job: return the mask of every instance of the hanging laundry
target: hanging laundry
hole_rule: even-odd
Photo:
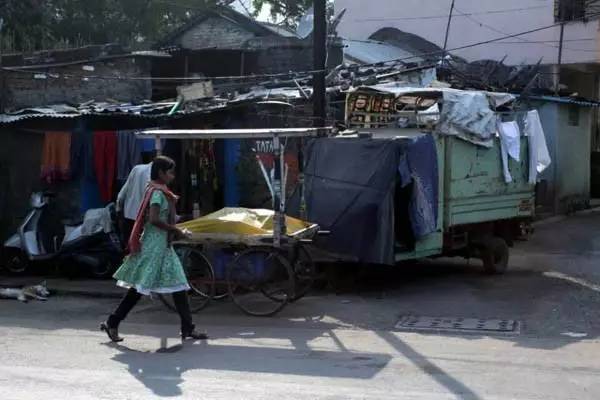
[[[71,143],[71,160],[70,165],[72,178],[84,178],[90,180],[95,180],[95,173],[93,156],[94,154],[93,133],[87,126],[84,120],[78,120],[72,134]]]
[[[153,139],[138,139],[140,143],[142,151],[145,152],[153,152],[155,149],[155,140]]]
[[[525,131],[528,136],[530,157],[529,164],[529,184],[537,184],[537,175],[545,170],[551,163],[551,158],[547,146],[544,132],[537,109],[528,112],[525,122]]]
[[[104,204],[101,198],[99,189],[98,184],[95,180],[85,179],[81,179],[80,182],[81,209],[81,213],[83,214],[91,209],[96,209],[104,207]]]
[[[155,151],[156,150],[156,146],[155,139],[138,139],[139,142],[141,147],[141,151],[145,153],[151,153]],[[162,139],[161,142],[161,148],[165,149],[164,148],[166,144],[166,139]]]
[[[101,197],[104,202],[108,202],[112,201],[113,197],[117,165],[117,150],[118,146],[117,135],[115,131],[96,131],[93,136],[94,148],[94,161],[96,176]]]
[[[142,142],[135,137],[134,131],[117,131],[118,143],[118,156],[117,179],[122,182],[126,181],[131,170],[137,165],[142,163]]]
[[[516,121],[498,123],[498,132],[500,137],[502,164],[503,162],[503,172],[506,183],[511,183],[513,180],[509,170],[509,163],[508,159],[509,155],[513,159],[518,162],[520,161],[520,141],[521,135],[519,126]]]
[[[45,132],[42,156],[41,178],[49,184],[70,179],[70,162],[71,134],[68,132]]]

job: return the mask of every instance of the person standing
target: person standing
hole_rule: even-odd
[[[148,185],[136,218],[129,241],[129,254],[114,275],[118,285],[129,289],[117,308],[100,327],[114,343],[124,340],[118,335],[118,327],[143,295],[171,293],[181,321],[181,339],[190,338],[200,340],[209,338],[206,334],[196,331],[192,318],[187,295],[190,288],[182,265],[171,244],[173,239],[185,237],[184,233],[175,226],[175,205],[178,197],[168,189],[168,185],[175,179],[175,162],[168,157],[160,156],[153,161],[151,169],[151,181]]]
[[[151,171],[152,163],[137,165],[132,169],[118,195],[116,205],[116,210],[119,214],[121,224],[120,229],[123,243],[127,242],[130,236],[132,230],[147,187],[151,177]]]

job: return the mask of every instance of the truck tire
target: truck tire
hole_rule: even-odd
[[[507,269],[509,260],[509,247],[504,239],[497,237],[493,237],[486,240],[483,244],[481,250],[481,258],[483,262],[484,269],[487,274],[493,274],[497,275],[505,273]]]

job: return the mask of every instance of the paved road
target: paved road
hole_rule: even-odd
[[[149,300],[139,306],[121,330],[127,339],[122,346],[110,345],[95,326],[115,304],[114,299],[56,298],[47,303],[0,303],[0,399],[28,400],[44,398],[97,399],[201,398],[206,399],[536,399],[600,399],[600,269],[597,262],[600,249],[600,215],[586,215],[540,228],[532,242],[520,244],[511,258],[512,272],[501,279],[482,276],[474,261],[470,266],[459,260],[427,262],[394,271],[380,271],[369,278],[362,292],[338,296],[319,294],[292,306],[275,319],[254,319],[240,315],[231,304],[216,305],[197,316],[197,323],[208,327],[212,340],[182,345],[175,337],[177,318]],[[517,319],[523,323],[520,336],[425,334],[395,331],[394,325],[402,315],[440,316]]]

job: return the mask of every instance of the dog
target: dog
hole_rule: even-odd
[[[22,302],[27,302],[30,300],[35,300],[44,301],[48,300],[50,293],[47,288],[46,282],[45,281],[40,284],[32,286],[28,286],[21,289],[11,288],[0,288],[0,298],[7,299],[14,299],[18,300]]]

